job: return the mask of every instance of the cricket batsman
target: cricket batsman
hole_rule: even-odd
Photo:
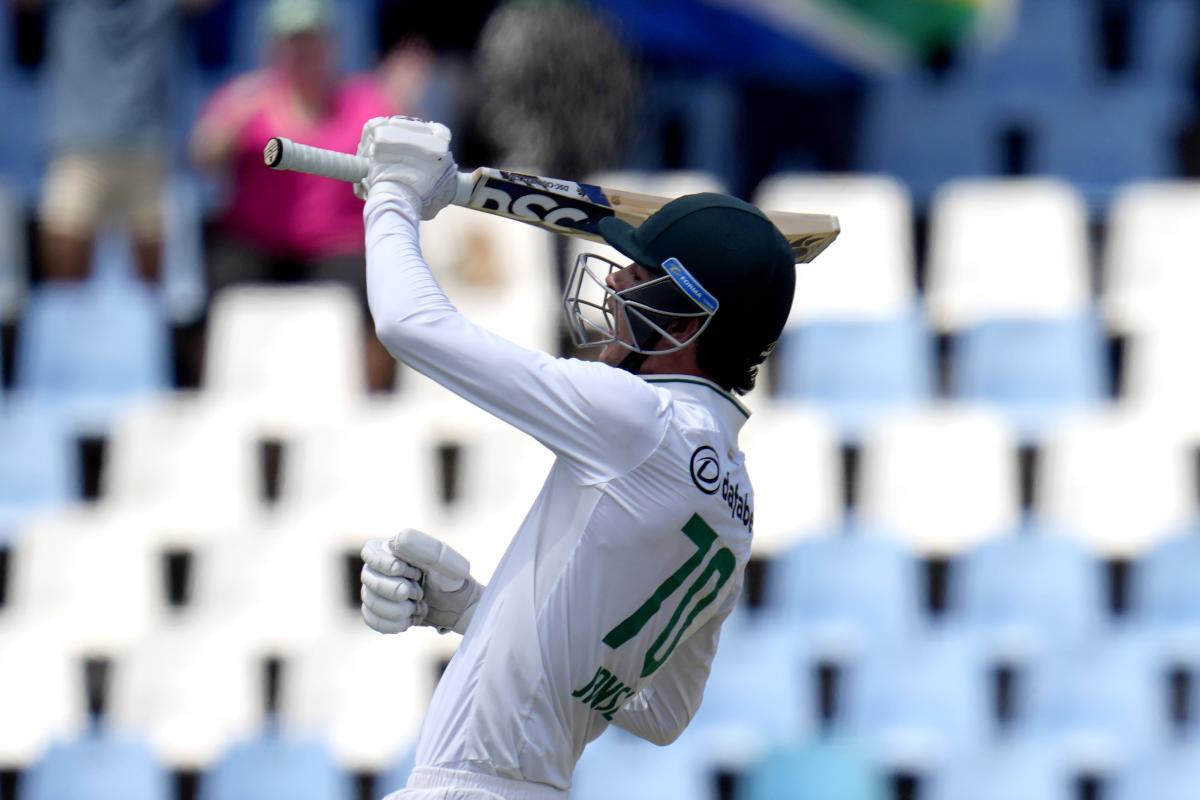
[[[365,200],[368,300],[378,337],[394,357],[540,441],[558,457],[487,587],[469,577],[466,559],[436,539],[413,529],[365,544],[361,609],[368,626],[387,634],[423,624],[464,636],[437,688],[421,730],[412,777],[390,800],[549,800],[567,797],[574,767],[585,746],[612,724],[662,746],[675,740],[691,720],[701,701],[722,625],[737,601],[750,552],[754,498],[737,435],[749,413],[735,396],[753,389],[757,367],[773,348],[792,306],[795,262],[785,238],[759,210],[730,196],[698,193],[672,201],[637,228],[611,217],[600,224],[603,237],[630,261],[622,265],[586,253],[576,261],[563,299],[567,320],[577,345],[603,345],[598,361],[563,359],[524,349],[477,326],[456,311],[430,272],[419,247],[418,224],[435,216],[453,196],[456,171],[444,125],[391,116],[366,123],[357,154],[370,160],[369,174],[355,189]]]

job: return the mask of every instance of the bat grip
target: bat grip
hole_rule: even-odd
[[[369,161],[356,155],[300,144],[283,137],[270,138],[264,149],[264,164],[273,169],[294,171],[354,183],[362,180],[368,175]],[[477,177],[476,173],[460,172],[457,177],[456,193],[452,202],[457,205],[466,205],[474,187]]]

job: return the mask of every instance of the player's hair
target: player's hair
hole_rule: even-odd
[[[740,353],[735,342],[730,341],[728,337],[707,335],[711,332],[707,331],[702,333],[696,345],[697,351],[697,363],[702,372],[724,389],[738,395],[743,395],[751,391],[755,386],[758,370],[757,364],[747,360],[744,349]]]

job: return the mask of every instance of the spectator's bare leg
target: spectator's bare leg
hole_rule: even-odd
[[[151,284],[157,284],[161,278],[162,243],[158,238],[140,237],[135,242],[135,255],[137,272],[140,279]]]
[[[89,273],[93,242],[90,237],[51,232],[47,231],[42,239],[43,262],[42,266],[43,278],[56,281],[83,281]]]

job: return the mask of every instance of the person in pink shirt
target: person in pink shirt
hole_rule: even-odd
[[[331,30],[332,10],[327,0],[272,0],[265,10],[271,60],[265,68],[233,79],[214,93],[195,126],[190,143],[192,159],[203,169],[220,174],[227,183],[227,202],[208,241],[208,276],[211,295],[237,283],[343,282],[351,287],[363,304],[368,384],[373,391],[390,390],[394,377],[394,362],[366,326],[363,205],[344,184],[294,172],[271,171],[263,167],[262,150],[270,136],[283,136],[324,148],[354,153],[365,120],[403,112],[411,105],[424,82],[429,57],[424,49],[411,47],[390,56],[378,73],[341,76]]]

